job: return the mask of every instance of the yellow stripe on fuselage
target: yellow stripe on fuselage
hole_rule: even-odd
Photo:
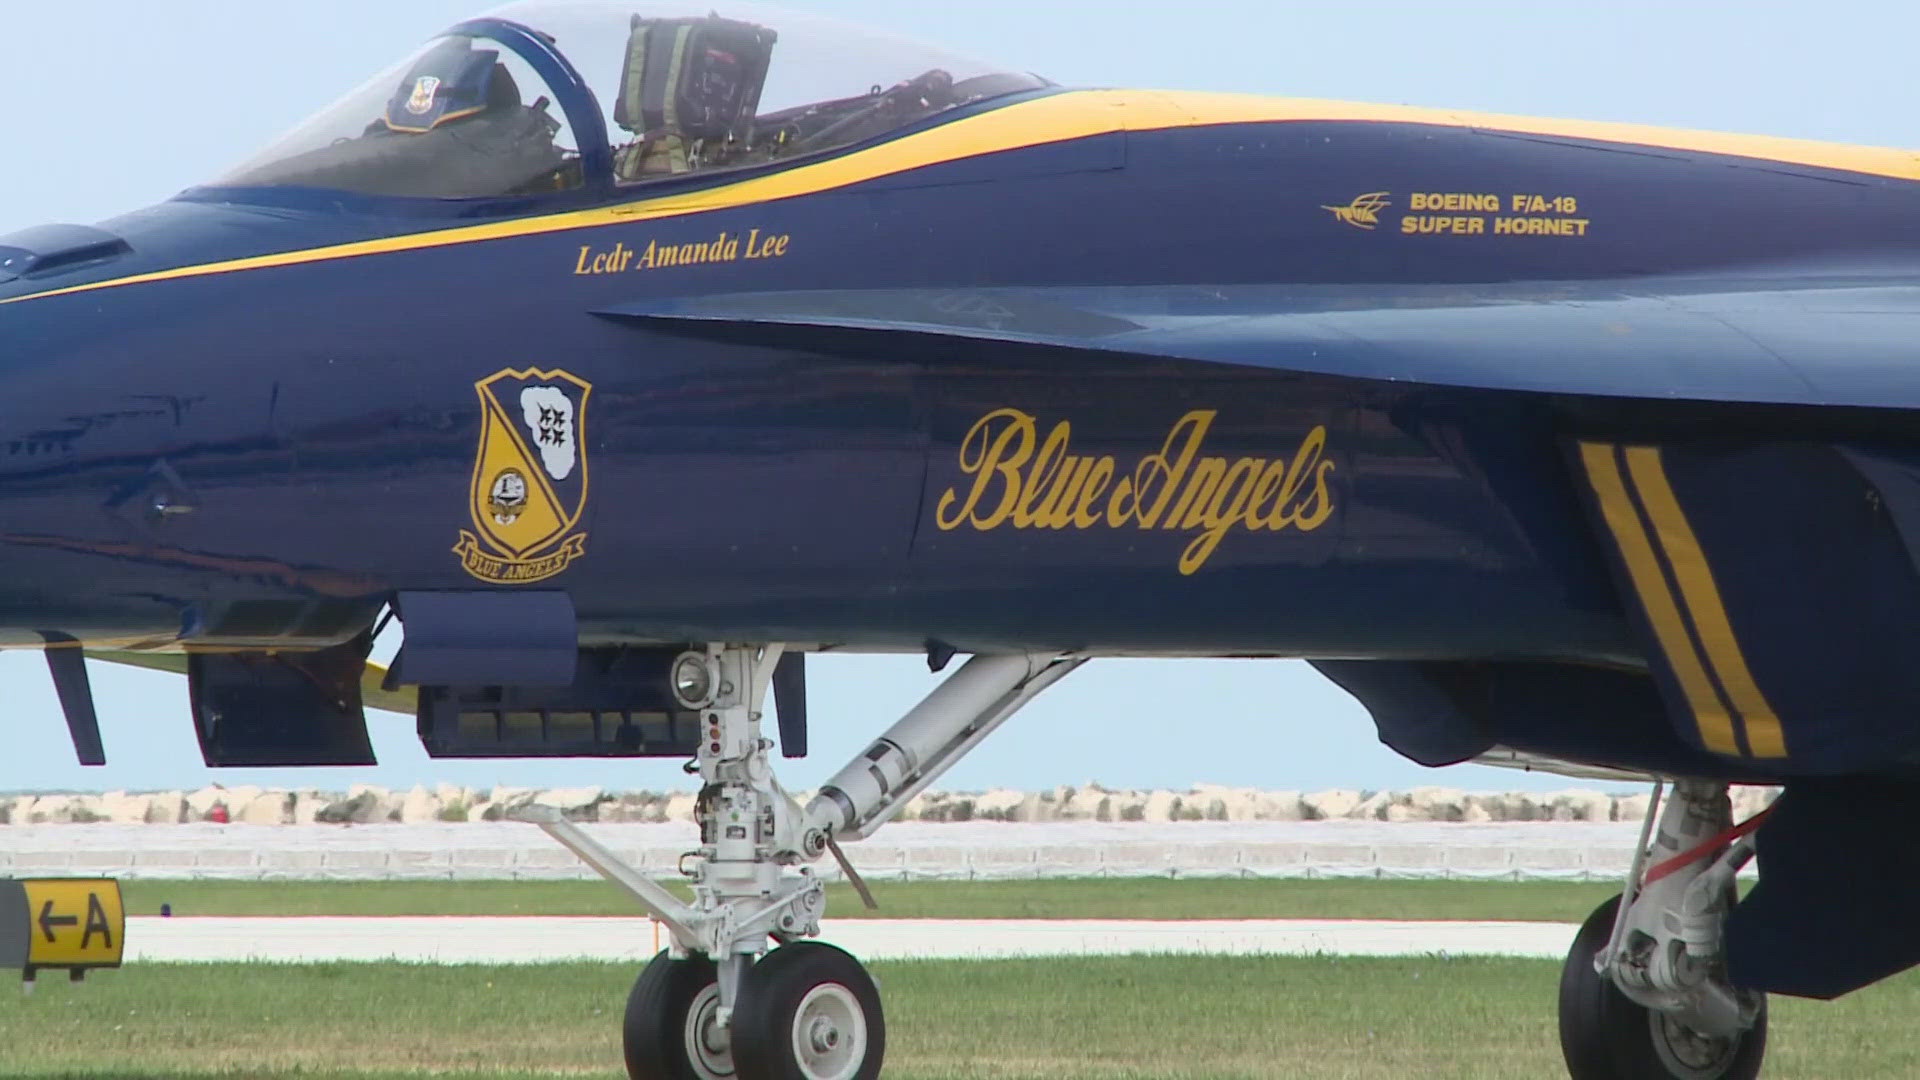
[[[1841,171],[1920,182],[1920,151],[1847,145],[1777,137],[1700,131],[1616,122],[1570,120],[1389,105],[1224,94],[1119,92],[1102,92],[1125,99],[1123,107],[1143,121],[1127,123],[1130,130],[1261,122],[1347,122],[1415,124],[1628,145],[1637,147],[1755,159],[1759,161]]]
[[[1620,123],[1570,121],[1383,105],[1238,95],[1113,90],[1067,92],[1033,99],[969,116],[863,150],[730,184],[599,208],[489,223],[169,269],[0,300],[1,305],[110,288],[530,236],[711,212],[824,192],[920,168],[981,156],[1127,130],[1142,131],[1252,123],[1323,122],[1400,123],[1602,142],[1682,152],[1722,155],[1920,182],[1920,154],[1902,150],[1849,146],[1780,138],[1687,131]]]
[[[1634,588],[1695,721],[1705,749],[1725,755],[1739,755],[1732,717],[1720,700],[1689,635],[1648,536],[1629,495],[1611,444],[1582,442],[1580,448],[1582,460],[1609,530],[1613,533]]]
[[[1655,528],[1655,541],[1664,549],[1707,658],[1743,724],[1750,753],[1757,758],[1785,758],[1787,754],[1781,722],[1753,678],[1733,630],[1706,556],[1667,478],[1658,447],[1642,446],[1626,448],[1627,467]]]

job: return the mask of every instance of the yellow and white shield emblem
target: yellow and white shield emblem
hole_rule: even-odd
[[[475,384],[481,407],[479,440],[470,488],[469,507],[473,531],[462,529],[454,549],[467,573],[489,582],[515,584],[541,581],[561,573],[584,552],[585,532],[579,531],[588,491],[586,416],[591,384],[565,371],[504,369]]]
[[[437,92],[442,81],[436,76],[422,76],[417,79],[406,104],[407,111],[414,115],[423,116],[432,110]]]

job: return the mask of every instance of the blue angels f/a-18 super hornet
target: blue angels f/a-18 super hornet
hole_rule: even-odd
[[[673,944],[640,975],[624,1020],[634,1078],[872,1078],[886,1043],[879,995],[855,959],[819,941],[819,861],[872,831],[1029,699],[1087,660],[1120,655],[1306,657],[1367,705],[1386,743],[1428,765],[1486,758],[1658,778],[1667,790],[1620,897],[1593,913],[1565,966],[1559,1009],[1567,1065],[1576,1078],[1752,1078],[1761,1066],[1768,992],[1831,998],[1920,961],[1920,847],[1881,830],[1920,800],[1920,156],[1787,140],[1289,99],[1072,89],[839,25],[735,4],[527,3],[459,25],[243,166],[166,203],[94,226],[50,225],[0,239],[0,644],[44,648],[83,761],[101,760],[84,655],[185,671],[199,745],[213,766],[367,763],[364,704],[402,704],[434,756],[687,756],[704,782],[684,904],[557,819],[541,822],[669,926]],[[760,716],[771,699],[784,755],[806,752],[805,655],[835,648],[971,658],[805,804],[778,784]],[[1765,819],[1731,820],[1729,783],[1785,785]],[[383,612],[405,626],[392,670],[366,664]],[[1122,739],[1209,738],[1194,722]],[[1757,857],[1759,884],[1738,900],[1733,875]]]

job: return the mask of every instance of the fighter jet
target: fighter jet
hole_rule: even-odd
[[[632,1078],[874,1078],[887,1044],[881,997],[857,959],[819,940],[822,863],[873,832],[1025,703],[1083,664],[1120,656],[1305,657],[1362,701],[1388,744],[1425,765],[1484,759],[1651,781],[1658,804],[1620,896],[1592,913],[1564,966],[1559,1023],[1569,1073],[1580,1080],[1746,1080],[1761,1068],[1768,993],[1831,998],[1914,964],[1920,852],[1893,827],[1920,795],[1920,375],[1920,156],[1789,140],[1311,100],[1072,88],[865,30],[742,4],[524,2],[454,27],[239,167],[159,205],[93,226],[49,225],[0,239],[0,644],[44,650],[83,761],[102,760],[84,657],[179,669],[190,679],[193,732],[210,766],[369,764],[365,705],[404,707],[435,757],[682,757],[703,781],[684,903],[559,819],[540,822],[669,927],[672,944],[639,974],[623,1023]],[[805,657],[825,650],[921,653],[951,677],[804,803],[780,785],[775,756],[806,753]],[[1133,745],[1215,740],[1202,685],[1188,717],[1112,730]],[[1734,822],[1727,789],[1742,782],[1785,785],[1766,817]],[[366,661],[387,618],[405,631],[390,671]],[[1734,875],[1757,859],[1758,884],[1741,899]]]

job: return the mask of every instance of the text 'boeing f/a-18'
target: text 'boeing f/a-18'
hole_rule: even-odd
[[[1920,375],[1920,156],[1894,150],[1320,101],[1072,89],[831,23],[726,3],[667,9],[613,0],[521,5],[461,24],[227,176],[99,227],[47,226],[0,239],[0,631],[7,646],[44,648],[83,761],[101,761],[84,655],[185,671],[199,744],[209,765],[368,764],[363,704],[400,704],[436,757],[684,756],[703,781],[684,903],[559,819],[540,822],[665,923],[672,943],[639,977],[625,1019],[633,1078],[872,1078],[886,1039],[876,987],[853,957],[816,940],[824,901],[816,864],[873,831],[1026,702],[1080,665],[1105,656],[1306,657],[1368,706],[1386,743],[1424,764],[1486,759],[1658,778],[1656,808],[1621,897],[1592,914],[1564,967],[1562,1049],[1576,1078],[1752,1078],[1761,1066],[1768,992],[1831,998],[1920,961],[1920,847],[1882,830],[1920,799]],[[806,753],[805,656],[825,649],[971,658],[804,804],[780,786],[761,716],[771,702],[784,755]],[[1729,783],[1784,784],[1768,816],[1732,821]],[[383,612],[405,627],[391,671],[366,664]],[[1198,722],[1115,738],[1211,737]],[[1739,899],[1734,874],[1757,858],[1758,884]]]

